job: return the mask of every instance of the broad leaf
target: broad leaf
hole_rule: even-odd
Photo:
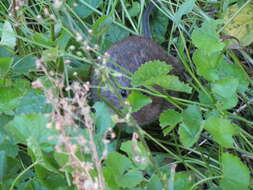
[[[181,124],[178,133],[179,131],[179,137],[182,144],[186,147],[191,147],[194,143],[198,141],[200,134],[202,130],[202,117],[201,112],[199,107],[194,105],[192,105],[182,112],[183,119],[183,123]]]
[[[166,135],[170,133],[175,127],[178,123],[182,121],[183,119],[180,113],[177,112],[173,110],[165,110],[165,111],[161,113],[159,119],[160,125],[163,130],[163,134]]]
[[[207,20],[202,24],[201,28],[198,28],[193,31],[192,36],[192,41],[194,45],[198,48],[202,50],[208,54],[213,54],[211,53],[222,51],[225,46],[225,45],[219,37],[218,33],[216,31],[218,24],[219,24],[223,23],[219,20]]]
[[[18,107],[22,97],[23,97],[24,91],[26,89],[21,89],[6,87],[0,87],[0,95],[1,93],[0,100],[0,113],[3,112],[7,112],[12,110]]]
[[[178,172],[175,174],[174,189],[175,190],[189,190],[193,184],[194,181],[193,181],[192,177],[189,172]]]
[[[74,5],[72,4],[77,3],[77,5],[73,7],[74,9],[74,10],[79,17],[83,19],[87,17],[93,13],[95,11],[92,9],[96,9],[99,5],[101,1],[99,0],[82,0],[76,1],[70,0],[71,5]]]
[[[220,182],[220,186],[225,190],[247,190],[249,189],[250,177],[250,172],[247,166],[237,157],[228,153],[223,153],[221,158],[222,162],[222,167],[223,177],[221,181]]]
[[[151,61],[144,64],[142,64],[134,74],[132,77],[132,86],[134,86],[135,87],[144,85],[154,83],[154,81],[158,79],[160,76],[164,76],[165,75],[172,70],[172,66],[167,64],[167,63],[159,61]]]
[[[41,147],[43,149],[49,151],[47,150],[54,148],[50,145],[54,144],[54,142],[48,140],[48,137],[56,135],[55,131],[51,129],[46,128],[46,126],[49,121],[44,115],[40,114],[27,114],[29,115],[25,115],[17,116],[5,126],[6,131],[8,131],[17,143],[27,144],[27,140],[31,137],[33,137],[38,143]]]
[[[48,113],[52,110],[52,106],[51,105],[46,103],[46,97],[39,91],[34,89],[30,89],[25,93],[20,102],[19,107],[17,107],[16,112],[18,114],[22,114],[39,113]]]
[[[146,83],[148,85],[158,85],[162,87],[166,90],[171,90],[180,92],[191,93],[192,88],[189,85],[182,82],[181,82],[177,76],[169,75],[164,75],[166,76],[162,76],[155,78],[154,78]]]
[[[237,135],[237,131],[235,125],[232,124],[230,120],[225,119],[215,116],[217,117],[211,117],[206,120],[204,124],[204,128],[211,134],[216,142],[221,146],[227,148],[232,148],[234,140],[233,139],[233,135]]]
[[[13,59],[8,57],[3,57],[5,58],[0,58],[0,78],[4,78],[7,74],[10,69],[11,65],[12,65]]]
[[[236,37],[240,42],[241,45],[246,46],[252,43],[253,41],[253,19],[252,21],[253,14],[252,9],[253,11],[253,3],[250,3],[242,9],[237,5],[239,4],[235,4],[229,7],[225,13],[224,20],[225,23],[229,22],[227,26],[226,24],[225,31],[228,35],[230,35]],[[237,45],[237,42],[233,41],[234,45],[236,43]],[[232,16],[234,18],[231,20]]]
[[[113,128],[115,126],[115,122],[112,119],[112,114],[108,108],[105,103],[101,102],[96,102],[94,106],[92,107],[94,107],[96,111],[95,116],[95,122],[97,129],[97,135],[102,136],[100,137],[104,136],[104,134],[109,128]]]
[[[226,78],[215,82],[216,83],[212,84],[212,91],[220,96],[224,98],[230,98],[230,97],[235,95],[236,93],[236,91],[238,87],[239,83],[238,79],[230,78]]]
[[[7,21],[5,21],[4,25],[3,25],[1,38],[0,45],[4,45],[10,47],[8,48],[14,49],[14,48],[16,45],[16,40],[15,33],[13,29],[11,24]]]
[[[130,104],[132,107],[132,112],[136,112],[138,111],[146,105],[151,103],[152,101],[153,100],[149,97],[142,94],[141,92],[134,91],[130,93],[127,99]]]

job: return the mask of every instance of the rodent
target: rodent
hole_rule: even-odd
[[[123,67],[129,71],[133,73],[143,64],[148,61],[157,60],[164,61],[174,67],[174,70],[170,73],[175,74],[180,74],[182,69],[178,62],[176,58],[167,54],[165,50],[151,39],[151,35],[149,21],[150,14],[151,14],[155,7],[155,6],[151,1],[144,12],[142,22],[143,37],[139,36],[130,36],[112,45],[106,52],[110,56],[109,59]],[[140,110],[132,114],[135,119],[139,125],[143,126],[151,123],[159,118],[160,113],[166,109],[171,107],[166,100],[156,97],[152,97],[152,103],[145,106]],[[121,109],[120,101],[116,95],[112,92],[108,90],[101,89],[100,95],[113,105],[119,109]],[[126,87],[131,87],[130,80],[125,77],[117,77],[116,79],[121,86]],[[107,68],[108,67],[119,72],[126,74],[125,72],[121,70],[121,69],[110,61],[106,63]],[[97,75],[93,73],[91,79],[91,84],[95,86],[99,85],[100,80]],[[91,96],[94,102],[99,101],[96,88],[91,90]],[[118,93],[124,98],[130,93],[123,89],[119,89]]]

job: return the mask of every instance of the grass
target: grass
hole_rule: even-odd
[[[251,9],[253,5],[250,0],[216,1],[164,1],[156,4],[157,8],[151,19],[152,36],[168,53],[177,57],[184,70],[184,81],[168,73],[171,68],[158,61],[147,62],[138,71],[127,76],[133,85],[128,89],[132,94],[122,102],[124,106],[119,115],[111,111],[104,101],[92,104],[90,100],[90,90],[104,88],[101,84],[94,86],[88,81],[94,72],[103,78],[107,89],[117,91],[110,79],[112,74],[115,81],[120,74],[102,64],[108,62],[108,56],[105,52],[111,45],[130,35],[141,35],[142,14],[149,1],[111,0],[106,1],[70,0],[65,1],[57,0],[26,1],[14,0],[11,5],[8,0],[1,0],[0,5],[0,121],[0,190],[24,189],[29,190],[73,189],[98,190],[107,189],[116,190],[159,189],[190,190],[203,189],[214,190],[253,189],[252,178],[253,137],[252,130],[252,38],[253,26]],[[164,111],[157,122],[141,128],[131,114],[148,104],[153,96],[162,98],[173,104],[175,108]],[[176,91],[181,97],[168,95],[167,90]],[[165,90],[160,92],[152,87],[158,85]],[[242,30],[238,31],[235,22]]]

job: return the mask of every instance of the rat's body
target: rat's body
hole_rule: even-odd
[[[143,27],[144,37],[135,36],[131,36],[124,39],[112,45],[106,52],[109,56],[109,59],[113,61],[105,64],[112,69],[122,73],[127,74],[118,67],[115,63],[119,64],[122,67],[133,73],[143,64],[148,61],[157,60],[164,61],[171,65],[176,69],[170,73],[175,74],[180,72],[181,68],[174,57],[168,56],[164,49],[149,38],[151,37],[149,27],[149,16],[155,6],[152,4],[150,4],[144,13],[143,23]],[[166,100],[156,97],[152,97],[152,103],[144,107],[140,111],[133,113],[133,117],[137,120],[138,124],[145,125],[150,123],[158,119],[161,112],[170,107]],[[108,90],[102,88],[100,95],[105,98],[113,105],[120,110],[122,107],[116,94]],[[115,77],[119,84],[123,87],[131,87],[129,79],[125,77]],[[93,75],[91,80],[92,85],[98,85],[100,80],[95,78],[98,76]],[[98,101],[97,90],[93,88],[92,93],[92,98],[94,101]],[[118,95],[122,92],[120,88]]]

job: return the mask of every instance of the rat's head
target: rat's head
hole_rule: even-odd
[[[93,102],[100,101],[102,100],[114,110],[116,109],[121,110],[123,107],[124,103],[130,92],[131,91],[124,89],[131,87],[131,82],[126,72],[123,71],[118,67],[110,62],[109,61],[106,65],[100,68],[100,72],[93,72],[91,79],[92,86],[96,86],[100,88],[96,89],[98,88],[93,88],[91,92],[92,94],[92,98]]]
[[[117,69],[117,72],[112,72],[112,75],[108,77],[109,81],[104,81],[103,83],[99,82],[102,81],[97,79],[96,83],[93,79],[92,85],[93,84],[99,85],[99,90],[95,89],[92,90],[92,98],[94,102],[97,101],[103,101],[113,110],[117,109],[117,112],[122,110],[124,106],[126,100],[128,96],[131,92],[130,90],[126,90],[125,88],[129,88],[131,87],[131,83],[130,78],[126,77],[126,73]],[[168,108],[168,103],[163,99],[156,97],[151,96],[153,102],[145,106],[137,112],[134,112],[132,115],[139,125],[146,125],[151,123],[156,120],[158,120],[160,114],[164,109]],[[116,69],[111,64],[110,69]]]

